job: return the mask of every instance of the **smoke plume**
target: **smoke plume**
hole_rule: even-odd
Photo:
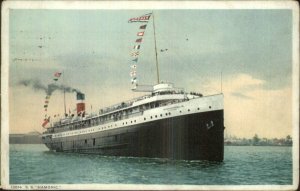
[[[18,83],[18,85],[21,85],[26,87],[30,87],[35,91],[44,91],[47,95],[51,95],[54,91],[58,90],[59,91],[64,92],[64,91],[69,93],[73,92],[77,92],[81,93],[81,91],[77,89],[73,88],[69,86],[61,85],[60,83],[60,85],[53,83],[46,85],[42,84],[39,80],[35,79],[26,79],[28,80],[23,80]]]

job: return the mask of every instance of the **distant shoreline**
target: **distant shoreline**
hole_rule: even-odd
[[[224,144],[224,146],[255,146],[253,147],[259,146],[257,147],[262,146],[268,146],[283,147],[291,147],[294,145],[252,145],[248,144],[250,145],[246,145],[232,144]]]
[[[292,147],[293,145],[292,140],[277,139],[276,141],[270,140],[258,141],[254,141],[250,139],[246,140],[245,138],[245,140],[241,140],[230,142],[232,141],[224,141],[224,146],[271,146],[288,147]],[[42,144],[41,134],[37,132],[30,132],[32,133],[22,134],[9,134],[9,144]]]
[[[248,146],[259,147],[264,146],[279,147],[291,147],[294,145],[240,145],[234,144],[236,145],[230,144],[224,144],[224,146]],[[27,142],[22,143],[18,142],[20,143],[12,142],[10,142],[9,145],[16,145],[20,144],[24,145],[35,144],[45,145],[42,143],[27,143],[29,142],[25,143]]]
[[[37,132],[30,132],[32,133],[24,134],[9,134],[9,144],[42,144],[41,134]]]

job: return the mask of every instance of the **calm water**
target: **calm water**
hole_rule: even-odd
[[[225,146],[225,160],[221,163],[202,161],[174,161],[163,159],[129,158],[131,157],[107,157],[94,155],[54,153],[48,151],[44,145],[10,145],[10,184],[50,184],[57,183],[61,184],[76,183],[96,183],[103,184],[107,183],[138,184],[177,184],[200,185],[276,185],[292,185],[292,147],[271,147]]]

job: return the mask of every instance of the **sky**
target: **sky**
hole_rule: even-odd
[[[292,135],[292,11],[287,9],[273,9],[219,10],[191,9],[187,10],[173,9],[165,10],[154,10],[160,77],[162,81],[171,82],[187,91],[199,92],[205,95],[221,93],[221,72],[222,74],[222,92],[224,96],[224,104],[225,134],[234,136],[250,138],[257,134],[261,137],[271,138]],[[53,83],[53,74],[58,71],[64,73],[56,83],[66,85],[77,89],[86,94],[86,102],[87,112],[96,112],[101,108],[140,96],[145,93],[132,92],[129,72],[132,61],[131,53],[137,37],[137,33],[142,23],[128,23],[128,19],[148,13],[153,10],[41,10],[11,9],[9,15],[9,124],[9,133],[24,133],[44,130],[41,125],[45,114],[43,107],[46,95],[45,91],[33,89],[29,86],[24,86],[19,82],[32,80],[44,85]],[[147,26],[141,46],[139,60],[137,64],[137,76],[140,84],[156,84],[156,76],[154,44],[152,23],[152,18]],[[63,92],[56,91],[51,96],[47,115],[63,114]],[[74,110],[76,102],[74,93],[66,93],[66,101],[67,109]],[[161,53],[160,49],[169,49]]]

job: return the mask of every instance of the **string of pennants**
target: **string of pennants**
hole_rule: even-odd
[[[50,116],[48,116],[47,111],[49,103],[50,97],[50,95],[46,95],[44,105],[45,117],[43,122],[42,125],[44,128],[50,121]],[[59,78],[60,78],[62,73],[60,72],[56,72],[55,71],[53,80],[56,82],[57,82]]]
[[[144,24],[139,27],[139,31],[137,33],[137,38],[133,47],[133,49],[130,55],[131,55],[132,59],[132,63],[130,67],[131,69],[130,73],[131,79],[131,83],[136,86],[137,84],[137,68],[138,58],[140,54],[139,49],[140,51],[142,40],[143,42],[143,36],[144,36],[147,25],[148,22],[152,14],[153,13],[149,13],[139,17],[135,17],[128,20],[128,24],[129,23],[143,22]]]

